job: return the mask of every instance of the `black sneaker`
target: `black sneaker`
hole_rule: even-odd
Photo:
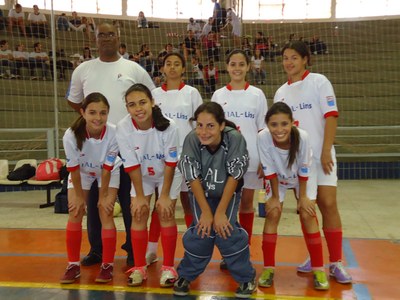
[[[235,295],[238,298],[245,299],[250,298],[252,294],[256,289],[256,284],[255,277],[252,281],[244,283],[239,284],[241,285],[237,288]]]
[[[81,260],[81,265],[84,266],[90,266],[101,263],[102,261],[102,256],[94,252],[91,252]]]
[[[223,258],[220,263],[220,270],[228,270],[228,268],[225,260]]]
[[[188,295],[190,282],[183,278],[184,277],[179,277],[177,281],[174,283],[173,290],[174,295],[179,296],[184,296]]]

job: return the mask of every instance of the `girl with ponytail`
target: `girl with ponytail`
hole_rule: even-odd
[[[118,145],[116,139],[116,130],[115,126],[107,122],[110,106],[105,96],[100,93],[91,93],[84,100],[80,109],[80,116],[64,134],[63,139],[67,169],[70,173],[68,179],[68,200],[69,216],[66,231],[66,239],[68,258],[68,266],[60,282],[64,284],[73,283],[80,275],[80,253],[82,234],[82,221],[87,203],[90,189],[96,179],[99,187],[99,197],[98,204],[99,214],[102,226],[101,233],[103,246],[102,263],[99,274],[95,281],[102,283],[108,282],[112,280],[114,258],[116,247],[116,230],[113,218],[114,205],[116,200],[120,177],[119,168],[122,163],[118,156]]]
[[[307,185],[308,178],[316,175],[311,165],[312,153],[308,135],[305,131],[294,126],[294,121],[291,108],[283,102],[276,102],[268,111],[265,118],[267,127],[258,134],[258,148],[265,178],[271,182],[272,195],[265,203],[266,218],[264,226],[262,247],[264,258],[264,269],[258,281],[260,287],[271,287],[273,282],[275,267],[275,253],[277,237],[277,230],[282,211],[282,208],[286,190],[295,189],[295,195],[298,200],[298,209],[305,239],[310,255],[312,268],[314,275],[314,288],[318,290],[328,290],[329,285],[323,264],[322,243],[315,208],[315,202],[317,194],[317,189]]]
[[[147,224],[150,213],[150,201],[153,193],[158,189],[159,195],[156,203],[156,207],[161,228],[161,240],[163,251],[163,265],[161,269],[160,287],[172,286],[177,277],[174,267],[174,260],[177,237],[177,227],[175,217],[175,206],[180,190],[182,179],[180,173],[174,173],[179,157],[178,129],[174,121],[165,117],[159,107],[155,104],[150,90],[144,84],[134,84],[125,93],[126,106],[129,114],[120,121],[117,126],[117,139],[125,170],[129,175],[132,183],[131,194],[131,212],[132,216],[131,235],[135,266],[129,270],[130,274],[128,282],[128,286],[140,286],[147,277],[146,251],[148,242],[148,235]]]

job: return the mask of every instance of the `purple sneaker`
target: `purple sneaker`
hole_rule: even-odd
[[[312,272],[312,269],[310,257],[308,257],[302,264],[297,267],[297,271],[301,273],[308,273]]]
[[[330,272],[329,272],[331,277],[334,277],[337,282],[340,283],[345,284],[350,283],[352,282],[352,278],[350,274],[346,271],[342,263],[343,262],[338,261],[340,262],[331,263],[329,268]]]

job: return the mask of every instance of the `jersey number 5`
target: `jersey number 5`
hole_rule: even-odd
[[[148,167],[148,172],[149,176],[154,176],[155,174],[154,168],[152,167]]]

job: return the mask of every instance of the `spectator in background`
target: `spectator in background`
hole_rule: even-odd
[[[73,70],[76,66],[73,61],[68,60],[67,61],[65,53],[63,48],[58,51],[56,51],[56,69],[58,70],[59,74],[59,80],[63,80],[66,79],[65,72],[65,70]],[[53,51],[49,51],[50,66],[50,70],[53,81],[54,79],[53,61],[52,59],[53,55]]]
[[[138,51],[139,59],[139,64],[150,74],[151,74],[153,65],[153,55],[148,45],[146,44],[142,44],[139,53]]]
[[[29,13],[28,18],[28,23],[30,27],[30,31],[31,35],[37,38],[43,38],[47,37],[47,20],[44,14],[40,13],[37,5],[33,5],[33,12]]]
[[[81,17],[79,17],[76,11],[74,11],[72,12],[72,16],[69,20],[69,28],[74,31],[82,31],[85,29],[86,25],[82,24],[82,21]]]
[[[198,42],[200,39],[200,38],[202,30],[200,24],[196,22],[192,17],[191,19],[190,17],[189,22],[187,25],[187,31],[191,30],[194,34],[194,36]]]
[[[29,54],[30,53],[25,50],[25,45],[21,43],[20,43],[15,47],[15,51],[13,51],[13,57],[16,68],[16,77],[17,79],[21,78],[21,68],[25,68],[30,69],[29,58]]]
[[[0,78],[4,78],[8,77],[8,75],[3,69],[3,67],[8,67],[10,72],[10,79],[15,79],[16,77],[16,68],[13,59],[12,51],[10,49],[9,51],[9,46],[8,41],[4,40],[0,40]]]
[[[186,62],[188,60],[188,56],[191,55],[195,55],[200,57],[201,53],[199,48],[198,47],[197,42],[194,36],[194,32],[192,30],[188,30],[187,32],[187,36],[184,40],[183,47],[183,54]]]
[[[219,49],[217,45],[218,44],[217,39],[217,35],[215,32],[211,31],[208,35],[206,40],[205,41],[205,47],[207,51],[207,55],[208,59],[214,59],[214,61],[219,61]]]
[[[226,15],[225,17],[224,15],[225,13],[221,6],[218,2],[218,0],[210,0],[214,3],[213,16],[213,31],[217,33],[219,32],[220,28],[224,26],[225,24]]]
[[[42,51],[42,46],[40,42],[36,42],[35,44],[34,42],[34,51],[30,53],[29,57],[31,73],[31,80],[35,80],[39,79],[35,76],[34,71],[34,69],[39,68],[42,70],[42,78],[43,80],[47,80],[47,76],[49,67],[49,57],[46,52]]]
[[[128,59],[129,59],[129,53],[127,51],[127,47],[125,43],[121,43],[119,47],[119,53],[123,58]]]
[[[247,37],[243,37],[242,42],[241,49],[245,52],[248,57],[251,57],[252,55],[253,44],[252,43],[249,38],[249,37],[245,36]]]
[[[68,31],[69,29],[70,28],[68,19],[65,13],[62,13],[57,19],[57,29],[60,31]]]
[[[268,42],[266,38],[263,33],[264,32],[258,31],[255,38],[253,47],[254,47],[253,51],[255,52],[255,50],[260,50],[261,55],[265,58],[268,50]]]
[[[315,55],[322,54],[328,54],[328,52],[326,44],[322,41],[320,40],[318,35],[314,35],[309,44],[310,50],[311,53]]]
[[[258,49],[254,51],[254,56],[251,57],[251,70],[253,78],[255,84],[265,84],[266,74],[264,61],[264,57],[261,55],[261,51]]]
[[[236,48],[240,48],[241,39],[242,33],[241,23],[240,19],[230,7],[227,11],[227,21],[225,25],[221,29],[221,30],[225,29],[228,25],[232,26],[232,32],[231,32],[233,36],[234,46]]]
[[[138,15],[138,20],[137,18],[138,24],[138,28],[149,28],[148,23],[143,11],[140,11]]]
[[[19,27],[21,35],[27,37],[25,26],[25,23],[24,18],[25,20],[24,14],[22,11],[22,6],[19,4],[15,4],[15,8],[14,9],[10,9],[8,17],[8,31],[11,36],[12,32],[13,25],[15,25]]]
[[[205,87],[204,77],[203,70],[203,66],[201,63],[199,58],[195,56],[192,56],[191,60],[192,68],[192,74],[191,78],[188,79],[188,85],[193,86],[197,85],[201,87],[204,91]]]
[[[204,67],[203,75],[204,73],[204,77],[206,92],[212,95],[215,91],[216,89],[216,85],[218,82],[218,70],[217,66],[214,65],[214,62],[211,58],[208,63],[209,64]]]
[[[213,24],[214,20],[211,16],[208,20],[208,21],[203,27],[200,37],[200,39],[203,45],[204,45],[205,42],[209,33],[213,30]]]
[[[1,30],[5,29],[6,25],[6,21],[4,16],[3,13],[2,9],[0,7],[0,30]]]

